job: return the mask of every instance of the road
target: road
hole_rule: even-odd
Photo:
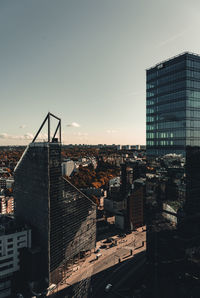
[[[101,249],[101,255],[98,260],[94,260],[96,256],[94,253],[89,257],[83,263],[76,272],[75,272],[69,277],[61,284],[59,286],[54,293],[53,297],[71,297],[65,293],[69,292],[69,288],[75,285],[82,284],[87,280],[87,286],[89,285],[91,293],[90,296],[83,296],[86,297],[104,297],[105,293],[104,291],[105,287],[108,283],[119,284],[119,281],[126,279],[127,272],[131,271],[132,273],[132,268],[137,267],[144,259],[144,255],[141,255],[140,252],[144,252],[146,248],[145,243],[142,246],[142,242],[146,240],[146,233],[141,230],[138,232],[134,232],[119,240],[117,246],[107,249]],[[97,244],[96,249],[102,246],[103,242],[101,241]],[[62,291],[62,296],[58,293]],[[131,250],[133,251],[133,255],[131,255]],[[79,296],[73,296],[76,297],[83,297]]]
[[[93,277],[91,282],[92,290],[92,294],[90,294],[90,298],[97,297],[95,298],[107,297],[111,297],[115,298],[117,297],[121,297],[125,298],[124,286],[123,285],[126,281],[128,279],[134,280],[134,276],[140,268],[144,265],[145,261],[145,253],[143,252],[124,262],[117,266],[116,266],[114,270],[111,270],[102,276]],[[112,290],[107,293],[105,292],[105,288],[107,284],[112,284]],[[130,281],[130,285],[126,286],[127,292],[128,294],[129,290],[129,289],[132,284]]]

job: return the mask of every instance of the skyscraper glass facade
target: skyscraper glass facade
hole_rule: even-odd
[[[147,84],[146,88],[147,93],[146,110],[146,135],[147,155],[158,156],[170,153],[175,153],[185,155],[186,146],[200,146],[200,56],[192,53],[185,53],[161,63],[147,70]]]

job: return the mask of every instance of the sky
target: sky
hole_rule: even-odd
[[[199,37],[200,17],[200,2],[195,0],[90,0],[0,0],[0,145],[21,145],[28,144],[36,133],[47,113],[51,112],[62,119],[62,140],[64,144],[145,144],[146,82],[146,69],[162,61],[185,51],[189,51],[200,54],[200,41]],[[40,138],[46,139],[46,130],[44,129]]]

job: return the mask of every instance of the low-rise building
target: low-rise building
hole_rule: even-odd
[[[64,176],[68,176],[68,177],[73,173],[75,166],[75,165],[74,161],[70,160],[65,160],[67,161],[62,162],[62,175]]]
[[[12,291],[12,284],[14,273],[20,270],[20,251],[22,248],[31,247],[31,230],[27,228],[21,226],[17,224],[12,216],[2,215],[0,217],[0,298],[11,297]]]
[[[6,180],[6,188],[8,189],[12,189],[14,184],[14,178],[9,178],[7,179]]]

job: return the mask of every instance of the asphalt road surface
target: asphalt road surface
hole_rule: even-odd
[[[110,297],[116,298],[118,297],[129,297],[128,295],[135,279],[135,275],[137,276],[138,272],[144,266],[145,260],[145,253],[143,252],[137,255],[132,258],[120,264],[115,266],[115,268],[111,268],[107,272],[103,272],[99,275],[93,277],[91,281],[92,292],[89,297],[93,298]],[[104,291],[107,284],[112,284],[112,289],[108,292]],[[130,282],[127,284],[127,280]],[[125,283],[125,288],[124,286]],[[127,292],[127,296],[126,295]]]

